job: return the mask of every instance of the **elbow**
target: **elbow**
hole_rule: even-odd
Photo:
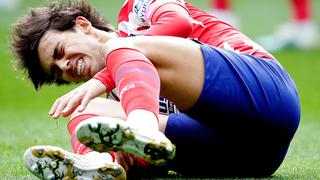
[[[193,30],[193,26],[191,18],[188,16],[181,14],[172,13],[172,14],[167,13],[166,16],[159,19],[151,25],[151,28],[143,35],[152,36],[173,36],[178,37],[185,38],[189,37]]]
[[[181,15],[181,16],[176,17],[175,21],[176,22],[172,24],[173,27],[177,29],[177,35],[175,36],[186,38],[190,36],[190,35],[193,31],[193,26],[192,21],[190,17],[184,16]]]

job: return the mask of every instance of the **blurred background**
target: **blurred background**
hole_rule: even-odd
[[[14,58],[10,50],[10,39],[13,29],[12,24],[21,16],[29,12],[30,8],[46,4],[48,1],[36,0],[0,0],[0,122],[0,179],[35,179],[24,167],[22,159],[25,149],[33,145],[52,145],[71,150],[66,126],[68,119],[60,118],[57,122],[48,116],[48,112],[55,99],[75,86],[45,86],[38,92],[34,90],[33,86],[22,72],[15,71],[10,60]],[[300,94],[302,114],[300,127],[292,143],[285,161],[272,178],[299,179],[320,179],[320,66],[320,46],[316,44],[313,48],[305,50],[291,48],[275,52],[274,56],[278,59],[291,75],[296,83]],[[291,14],[291,9],[287,0],[232,0],[232,7],[240,22],[240,30],[254,40],[267,34],[271,34],[280,23],[287,22]],[[117,14],[125,0],[91,0],[89,1],[111,24],[116,25]],[[313,0],[311,5],[315,24],[320,30],[320,0]],[[210,6],[206,0],[189,0],[195,5],[206,11],[210,11]]]

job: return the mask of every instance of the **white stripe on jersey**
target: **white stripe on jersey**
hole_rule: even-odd
[[[128,12],[124,12],[126,13],[126,15],[122,14],[120,15],[127,17],[128,17],[128,21],[124,20],[120,20],[118,24],[118,29],[123,32],[124,32],[129,36],[136,36],[143,35],[143,33],[148,29],[142,28],[145,27],[150,27],[151,25],[150,21],[149,19],[155,9],[165,4],[170,2],[182,4],[184,7],[184,0],[128,0],[124,3],[123,7],[133,1],[133,6],[131,7],[127,7],[129,8]]]

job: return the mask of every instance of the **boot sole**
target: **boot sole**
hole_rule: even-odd
[[[28,170],[41,179],[49,180],[62,179],[78,179],[87,180],[91,179],[108,180],[126,180],[126,175],[125,171],[120,165],[114,164],[106,165],[102,167],[82,168],[75,165],[76,157],[71,155],[71,153],[59,148],[51,146],[35,146],[26,150],[24,157],[24,161],[26,166]]]
[[[132,129],[127,125],[125,121],[118,119],[105,118],[101,119],[97,118],[93,119],[93,118],[88,121],[84,121],[79,124],[76,129],[77,138],[81,143],[90,148],[94,150],[99,152],[118,151],[128,152],[144,159],[150,163],[156,165],[164,165],[175,156],[175,146],[169,141],[161,141],[141,134]]]

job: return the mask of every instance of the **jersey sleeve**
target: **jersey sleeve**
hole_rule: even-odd
[[[134,3],[132,5],[131,16],[136,15],[136,20],[130,20],[135,18],[129,17],[129,21],[141,27],[135,29],[139,32],[139,28],[144,29],[143,35],[154,36],[158,35],[183,37],[184,38],[188,37],[192,31],[193,26],[192,25],[192,20],[190,17],[188,10],[185,6],[184,0],[143,0],[145,1],[138,0],[134,0]],[[137,19],[141,19],[138,22]]]
[[[173,36],[185,38],[189,36],[192,32],[193,28],[192,20],[189,15],[188,10],[181,3],[173,2],[168,2],[164,3],[158,3],[152,4],[146,13],[146,21],[148,21],[151,27],[143,34],[150,36],[162,35],[167,36]]]

